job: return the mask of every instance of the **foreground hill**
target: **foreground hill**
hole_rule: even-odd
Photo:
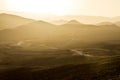
[[[120,58],[118,57],[110,57],[112,58],[107,58],[100,60],[95,63],[81,64],[67,65],[59,67],[53,69],[41,70],[37,68],[38,69],[34,68],[26,67],[17,68],[6,71],[1,74],[0,75],[0,79],[3,80],[119,80],[120,78],[120,72],[119,68],[120,66],[119,61],[120,63]]]

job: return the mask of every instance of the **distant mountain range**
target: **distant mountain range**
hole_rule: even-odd
[[[80,22],[76,20],[72,20],[61,25],[56,25],[43,21],[37,21],[17,16],[6,14],[0,14],[2,17],[0,21],[1,24],[0,25],[1,29],[5,29],[0,31],[0,41],[3,42],[7,42],[16,41],[16,42],[29,40],[29,41],[33,40],[35,41],[34,43],[38,42],[41,43],[45,43],[49,45],[60,47],[68,47],[79,46],[83,44],[95,44],[99,42],[99,43],[104,42],[112,41],[116,40],[120,40],[120,27],[115,24],[107,22],[108,23],[102,23],[95,25],[90,24],[86,24],[80,23]],[[119,23],[118,21],[117,24]],[[13,29],[10,29],[11,28]]]
[[[113,22],[114,23],[120,21],[120,17],[119,16],[117,17],[109,17],[95,16],[83,16],[79,15],[73,16],[75,15],[71,15],[67,16],[62,16],[54,18],[52,22],[51,20],[52,23],[63,24],[65,23],[63,22],[66,22],[70,20],[76,20],[82,23],[87,24],[95,24],[103,22]],[[54,21],[54,19],[55,19],[55,20]]]
[[[120,26],[120,17],[118,17],[120,16],[111,18],[107,17],[95,16],[78,16],[80,15],[76,16],[71,15],[69,16],[55,16],[53,19],[49,20],[50,19],[46,20],[44,20],[55,24],[64,24],[70,21],[75,20],[78,22],[80,22],[86,24],[102,24],[103,23],[104,24],[106,23],[109,24],[107,23],[112,24],[117,24],[118,25],[119,24]],[[9,28],[11,25],[11,28],[15,28],[13,27],[18,26],[22,25],[36,21],[37,20],[30,19],[15,15],[12,14],[2,13],[0,15],[0,26],[3,26],[0,28],[6,29],[4,28]]]
[[[103,22],[110,22],[115,23],[120,21],[120,16],[114,17],[108,17],[96,16],[92,16],[78,15],[71,15],[57,16],[49,14],[50,15],[46,14],[48,15],[44,15],[40,14],[41,15],[37,14],[38,15],[33,14],[32,16],[36,17],[34,19],[47,21],[55,24],[63,24],[71,20],[76,20],[82,23],[87,24],[95,24]],[[17,14],[17,13],[15,14],[14,12],[12,15],[12,12],[7,12],[7,13],[4,13],[0,14],[2,17],[4,14],[4,18],[6,15],[8,19],[8,15],[11,19],[14,15],[14,18]],[[22,16],[26,16],[29,17],[26,15],[30,15],[31,14],[26,14]],[[17,16],[17,17],[22,18],[24,17]],[[23,13],[19,13],[18,14],[22,14]],[[9,13],[10,14],[6,14],[8,13]],[[31,16],[30,18],[32,18]]]

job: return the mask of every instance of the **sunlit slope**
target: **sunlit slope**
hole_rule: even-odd
[[[45,40],[45,37],[49,37],[49,35],[53,36],[54,35],[53,32],[54,32],[56,27],[55,26],[55,25],[42,21],[36,21],[29,23],[30,24],[23,25],[13,29],[9,29],[1,30],[0,33],[1,40],[8,40],[6,41],[13,40],[14,41],[15,40],[19,41],[24,40],[28,40],[31,39],[29,40],[34,39],[41,39]]]
[[[0,14],[0,29],[3,29],[14,28],[18,26],[30,23],[34,21],[35,20],[24,18],[19,16],[8,14],[2,13],[4,14]]]

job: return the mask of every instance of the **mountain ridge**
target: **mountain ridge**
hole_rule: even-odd
[[[18,26],[30,23],[34,21],[35,20],[25,18],[20,16],[9,14],[4,13],[0,14],[0,29],[7,29],[14,28]]]

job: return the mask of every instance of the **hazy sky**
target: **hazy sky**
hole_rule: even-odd
[[[64,15],[87,15],[104,16],[111,17],[116,16],[120,16],[120,0],[0,0],[0,11],[3,10],[9,11],[24,12],[37,14],[41,13],[39,14],[47,14]]]

